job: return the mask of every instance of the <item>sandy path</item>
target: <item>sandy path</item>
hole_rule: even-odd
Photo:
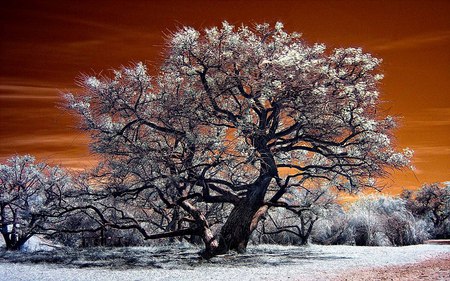
[[[422,280],[428,281],[445,280],[450,280],[450,254],[446,254],[435,258],[430,259],[417,263],[395,266],[387,266],[380,268],[360,270],[354,270],[338,277],[334,280],[349,280],[353,281],[364,280]]]

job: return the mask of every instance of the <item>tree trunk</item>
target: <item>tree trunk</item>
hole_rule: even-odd
[[[182,202],[180,206],[185,210],[192,216],[195,221],[197,235],[201,237],[205,245],[205,249],[201,256],[207,259],[211,258],[216,250],[218,248],[219,244],[216,238],[213,234],[207,221],[203,213],[186,200]]]
[[[232,250],[242,253],[246,251],[248,242],[252,233],[256,228],[261,218],[267,211],[268,207],[264,205],[264,197],[271,180],[271,177],[266,177],[262,180],[259,180],[250,187],[246,197],[242,199],[240,203],[237,204],[231,212],[227,220],[222,228],[218,238],[219,244],[217,248],[212,251],[211,256],[222,254]]]
[[[15,251],[20,249],[24,243],[28,240],[29,236],[21,237],[17,232],[17,219],[16,212],[13,213],[13,219],[12,223],[6,221],[6,206],[1,204],[0,209],[0,219],[1,227],[0,231],[3,237],[5,244],[7,250]]]
[[[252,232],[251,225],[254,220],[254,217],[261,205],[255,204],[246,198],[240,202],[232,211],[226,222],[222,228],[219,237],[219,247],[215,254],[222,254],[227,252],[230,250],[234,250],[240,253],[245,252],[250,236]]]
[[[180,221],[179,207],[177,206],[176,205],[173,209],[171,220],[168,224],[166,228],[166,231],[175,231],[179,229]],[[170,237],[169,239],[169,243],[174,243],[176,239],[175,237]]]
[[[20,250],[23,245],[25,244],[26,240],[22,239],[20,239],[16,241],[11,241],[11,243],[6,243],[6,249],[12,251],[16,251]]]
[[[6,250],[11,251],[18,251],[25,243],[28,239],[28,237],[15,237],[8,233],[2,233],[3,238],[4,238],[6,249]]]
[[[217,247],[211,247],[205,251],[204,256],[207,258],[217,255],[226,253],[231,250],[241,253],[245,252],[247,247],[248,242],[252,233],[256,228],[260,220],[267,211],[268,207],[264,203],[265,196],[268,188],[273,178],[278,176],[278,171],[272,154],[270,150],[267,146],[267,139],[263,136],[255,136],[252,143],[260,155],[260,175],[256,181],[248,186],[246,197],[236,204],[222,228],[218,237],[218,243]]]

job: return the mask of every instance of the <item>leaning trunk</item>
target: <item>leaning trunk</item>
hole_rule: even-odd
[[[271,180],[271,176],[266,178],[252,185],[246,197],[241,200],[234,208],[231,212],[227,220],[223,226],[219,235],[219,246],[213,251],[212,255],[223,254],[231,250],[241,253],[246,251],[248,242],[252,233],[256,228],[261,218],[267,210],[267,206],[264,205],[264,197]]]
[[[219,247],[216,252],[216,254],[222,254],[232,250],[236,251],[240,253],[245,252],[249,240],[252,233],[256,227],[261,217],[260,214],[262,209],[262,204],[258,204],[249,200],[246,198],[239,203],[232,211],[226,222],[222,228],[219,237]]]
[[[210,249],[211,251],[207,253],[207,257],[211,257],[217,255],[226,253],[231,250],[241,253],[246,251],[248,242],[252,233],[256,228],[260,220],[269,208],[263,203],[269,186],[273,178],[278,176],[277,167],[272,154],[270,150],[267,146],[267,139],[263,136],[256,136],[253,140],[254,147],[260,155],[260,175],[256,181],[248,186],[246,195],[239,203],[235,205],[228,218],[221,230],[218,237],[218,246]]]

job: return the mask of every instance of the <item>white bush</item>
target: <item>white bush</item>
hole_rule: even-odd
[[[382,246],[386,245],[399,246],[421,243],[427,238],[424,222],[418,220],[408,211],[404,200],[398,198],[382,195],[378,196],[373,195],[362,197],[351,205],[348,212],[349,220],[349,229],[351,230],[354,244],[359,245]]]

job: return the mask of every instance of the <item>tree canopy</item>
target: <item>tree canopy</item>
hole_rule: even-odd
[[[285,31],[282,23],[235,27],[225,22],[219,27],[213,27],[200,31],[186,26],[168,37],[164,50],[165,58],[156,75],[150,76],[145,65],[141,63],[115,70],[111,76],[85,76],[79,81],[84,90],[81,95],[66,94],[67,107],[81,117],[83,129],[91,134],[93,151],[103,156],[98,172],[111,196],[132,197],[154,211],[161,207],[176,211],[177,227],[164,234],[168,236],[188,233],[202,237],[209,255],[231,250],[245,250],[250,235],[268,208],[292,205],[291,190],[319,186],[325,186],[353,192],[363,188],[376,186],[376,178],[387,174],[387,168],[400,168],[410,165],[411,150],[396,151],[393,141],[393,133],[396,123],[393,117],[383,115],[380,109],[379,84],[383,76],[378,69],[381,61],[358,48],[340,48],[328,51],[323,44],[308,45],[299,34]],[[206,215],[208,208],[217,204],[231,206],[217,236],[211,230],[211,219]]]
[[[36,163],[35,158],[29,155],[23,156],[14,156],[8,159],[5,164],[0,164],[0,219],[1,233],[4,239],[7,249],[17,250],[31,237],[35,234],[44,233],[46,228],[50,222],[55,223],[55,214],[62,209],[63,201],[66,200],[65,193],[71,186],[71,178],[69,174],[57,166],[52,167],[44,163]]]

